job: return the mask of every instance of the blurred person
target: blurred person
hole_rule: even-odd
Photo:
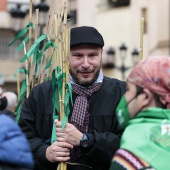
[[[111,165],[110,170],[169,170],[170,168],[169,158],[170,158],[170,57],[163,57],[150,57],[142,61],[135,66],[130,73],[127,79],[127,89],[125,94],[120,101],[117,107],[116,112],[117,117],[120,127],[126,127],[121,139],[121,145],[119,150],[118,150],[113,158]]]
[[[1,87],[0,88],[0,111],[5,109],[7,105],[7,98],[2,96],[3,91]]]
[[[14,92],[8,91],[6,92],[5,92],[1,95],[4,97],[6,97],[7,101],[7,105],[5,109],[1,111],[3,112],[2,113],[7,115],[13,118],[14,120],[16,116],[16,114],[14,112],[16,107],[17,107],[18,102],[17,99],[18,101],[17,96]]]
[[[25,136],[17,124],[8,116],[4,114],[0,114],[0,170],[33,170],[33,168],[34,164],[30,147],[28,142]]]
[[[122,135],[122,129],[118,128],[118,124],[115,115],[115,109],[121,97],[125,91],[125,82],[116,79],[112,79],[104,76],[101,68],[102,62],[102,55],[104,43],[102,35],[93,27],[81,26],[83,27],[76,27],[71,29],[70,53],[68,57],[69,62],[70,82],[72,86],[73,106],[70,106],[70,112],[67,125],[63,130],[61,127],[61,121],[56,121],[57,141],[51,144],[51,138],[53,122],[53,111],[52,98],[53,90],[51,81],[48,81],[35,86],[30,95],[23,105],[19,121],[20,126],[30,142],[35,163],[35,170],[56,170],[59,162],[67,162],[67,170],[104,170],[109,169],[110,163],[114,153],[119,148],[121,133]]]

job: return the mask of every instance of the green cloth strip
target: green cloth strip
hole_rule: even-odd
[[[49,40],[48,40],[45,45],[44,51],[45,51],[51,46],[54,50],[56,47],[56,45],[52,42]]]
[[[26,53],[20,61],[21,62],[23,62],[27,59],[34,53],[36,53],[34,52],[38,49],[36,48],[40,43],[40,42],[44,40],[45,38],[46,40],[46,35],[44,34],[42,34],[35,42],[30,49],[27,54]]]
[[[55,120],[59,118],[58,117],[56,114],[53,119],[53,127],[52,132],[51,143],[55,143],[53,142],[57,141],[57,137],[56,128]]]
[[[58,89],[56,76],[56,72],[57,66],[52,72],[52,83],[53,93],[52,97],[53,109],[53,114],[54,116],[57,110],[59,113],[59,104]]]
[[[64,112],[65,110],[64,116],[62,120],[62,124],[61,124],[63,129],[64,129],[66,124],[68,120],[68,118],[70,111],[69,102],[69,98],[71,100],[71,104],[73,105],[72,96],[72,87],[70,83],[68,82],[66,85],[66,90],[67,90],[64,103]]]
[[[17,69],[14,74],[13,77],[14,79],[19,72],[23,73],[28,74],[28,70],[26,70],[22,68],[21,69]]]
[[[18,114],[20,113],[16,111],[18,111],[18,110],[21,104],[24,99],[24,98],[26,91],[26,79],[25,79],[22,84],[21,90],[19,98],[18,104],[14,112],[16,112],[18,113],[16,114]],[[18,115],[17,116],[19,120],[20,115]]]
[[[27,35],[24,39],[22,43],[21,41],[21,43],[17,48],[18,52],[19,51],[24,47],[24,43],[23,42],[27,43],[29,39],[29,35]]]
[[[33,23],[31,22],[29,22],[29,24],[21,30],[10,44],[8,44],[8,46],[12,46],[15,41],[19,39],[25,34],[27,33],[29,27],[33,27]]]

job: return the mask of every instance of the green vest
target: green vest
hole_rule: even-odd
[[[170,110],[166,109],[156,108],[150,108],[144,111],[143,111],[137,115],[134,119],[130,120],[122,136],[121,143],[121,148],[125,149],[133,153],[144,160],[148,163],[154,168],[158,170],[170,170]]]

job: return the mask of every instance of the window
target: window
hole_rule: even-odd
[[[112,7],[116,7],[129,6],[130,4],[130,0],[109,0],[110,5],[112,5]]]

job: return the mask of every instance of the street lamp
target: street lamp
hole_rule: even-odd
[[[10,11],[9,11],[12,17],[12,21],[13,31],[14,29],[15,33],[18,33],[21,29],[23,26],[23,20],[25,17],[28,11],[29,10],[23,10],[21,9],[21,5],[20,3],[16,3],[16,7],[11,9]]]
[[[43,32],[43,28],[46,26],[47,18],[47,13],[49,9],[49,5],[44,1],[46,0],[41,0],[41,2],[34,6],[35,9],[39,9],[39,24],[40,30],[40,34],[41,36]],[[42,49],[43,45],[43,40],[40,44],[39,50],[40,49]]]
[[[45,27],[47,20],[47,13],[49,9],[49,5],[44,1],[46,0],[41,0],[41,2],[34,6],[35,9],[39,9],[39,20],[40,32],[40,36],[43,32],[43,28]]]
[[[136,65],[139,61],[139,53],[137,49],[135,47],[134,49],[131,54],[132,54],[132,59],[133,65]]]
[[[106,61],[104,65],[103,63],[102,67],[105,69],[110,69],[114,68],[119,70],[122,74],[122,78],[124,81],[125,77],[125,72],[131,68],[139,62],[139,53],[137,49],[135,47],[131,54],[132,60],[132,65],[128,66],[125,65],[125,62],[127,54],[127,47],[123,42],[119,48],[120,52],[120,56],[121,64],[120,66],[117,66],[115,61],[116,57],[116,52],[113,47],[111,47],[105,52],[107,52]]]
[[[125,78],[125,74],[126,70],[127,70],[131,67],[126,67],[125,65],[125,61],[127,49],[126,45],[123,43],[122,44],[119,49],[120,51],[121,62],[121,66],[120,67],[116,67],[117,69],[121,71],[122,75],[122,79],[124,80]]]
[[[106,58],[106,62],[107,63],[103,64],[103,68],[110,69],[114,68],[115,66],[115,51],[113,47],[111,47],[106,51],[107,55]]]

